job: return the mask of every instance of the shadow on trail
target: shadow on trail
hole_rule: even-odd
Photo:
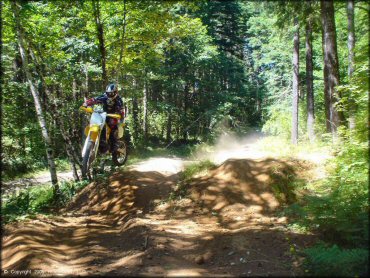
[[[148,212],[154,201],[167,197],[176,178],[175,176],[168,177],[156,172],[149,172],[145,173],[134,171],[128,173],[113,175],[107,183],[93,183],[83,189],[63,211],[64,215],[50,218],[40,216],[33,220],[10,224],[5,227],[2,249],[2,269],[38,269],[44,264],[57,273],[87,273],[89,265],[99,265],[96,261],[100,253],[105,254],[123,245],[131,251],[129,242],[133,242],[133,246],[137,246],[141,239],[140,226],[129,227],[129,219],[144,213]],[[125,240],[120,236],[124,234]],[[128,232],[133,228],[134,232]]]
[[[2,269],[42,269],[49,272],[50,277],[57,274],[76,275],[105,274],[109,275],[192,276],[247,275],[296,275],[295,264],[299,264],[299,259],[289,251],[294,242],[297,249],[310,244],[314,240],[312,236],[295,234],[282,229],[272,218],[282,199],[289,200],[293,195],[289,188],[281,191],[281,200],[276,199],[271,187],[278,182],[278,186],[284,186],[296,175],[290,165],[284,162],[270,159],[261,161],[243,160],[229,160],[206,176],[193,179],[188,185],[189,196],[186,202],[165,206],[157,211],[155,204],[168,199],[178,179],[177,175],[168,176],[155,172],[144,172],[132,171],[121,174],[117,173],[111,177],[107,183],[93,183],[84,188],[58,217],[39,217],[35,220],[16,223],[5,227],[2,250]]]
[[[225,228],[240,228],[250,221],[257,221],[261,218],[271,217],[275,215],[277,210],[281,205],[293,203],[296,199],[294,188],[294,182],[299,180],[292,164],[281,160],[267,159],[257,161],[245,159],[229,159],[205,176],[191,179],[185,186],[188,194],[186,197],[188,200],[179,206],[175,203],[167,211],[167,217],[174,217],[180,219],[185,219],[195,214],[198,215],[209,216],[209,221],[215,221]]]
[[[74,211],[88,215],[103,215],[111,220],[117,222],[126,218],[130,215],[138,213],[147,213],[153,206],[155,201],[167,198],[172,189],[172,187],[176,181],[178,175],[166,176],[156,172],[145,172],[131,171],[120,174],[114,174],[109,180],[109,182],[95,183],[87,187],[79,193],[76,197],[67,207],[64,211]]]

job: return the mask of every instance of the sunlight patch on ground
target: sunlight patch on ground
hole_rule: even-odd
[[[169,175],[171,174],[175,174],[183,170],[186,164],[191,162],[181,160],[183,159],[177,158],[154,157],[136,164],[131,166],[129,170],[134,170],[142,172],[148,172],[153,171],[158,172]]]
[[[187,277],[202,276],[202,274],[201,273],[205,271],[202,269],[176,269],[174,270],[170,270],[167,272],[167,276],[170,277]]]

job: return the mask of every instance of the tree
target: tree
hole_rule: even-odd
[[[41,128],[44,141],[45,145],[49,168],[52,184],[54,188],[54,194],[56,194],[59,190],[53,151],[52,144],[49,134],[45,119],[43,110],[40,101],[39,93],[36,86],[34,85],[32,75],[29,69],[29,65],[26,46],[27,45],[21,23],[21,18],[18,6],[21,5],[16,1],[12,1],[11,3],[15,21],[16,23],[16,29],[19,48],[20,54],[21,55],[23,68],[34,100],[34,103],[39,123]]]
[[[332,135],[335,137],[337,133],[337,128],[344,123],[344,117],[343,112],[338,109],[338,102],[341,98],[341,97],[336,88],[340,84],[339,75],[339,69],[337,48],[335,23],[334,14],[334,4],[332,0],[330,1],[321,0],[321,18],[323,31],[324,41],[324,64],[327,68],[327,76],[324,80],[327,84],[327,98],[329,102],[329,119],[331,130]]]
[[[99,42],[99,46],[101,57],[102,73],[103,87],[105,87],[106,86],[108,82],[106,66],[106,49],[104,37],[104,31],[103,24],[101,19],[100,10],[99,0],[93,0],[92,3],[93,7],[93,11],[96,25],[97,34]]]
[[[351,77],[354,71],[354,67],[355,63],[354,59],[355,55],[354,53],[355,45],[355,40],[354,19],[354,1],[352,0],[348,0],[347,3],[347,8],[348,28],[348,76]]]
[[[297,144],[298,142],[298,112],[299,90],[299,27],[298,20],[299,19],[295,18],[295,30],[293,42],[293,60],[292,58],[293,64],[293,87],[292,110],[292,125],[291,140],[293,144]]]
[[[315,137],[314,128],[314,103],[313,80],[313,61],[312,38],[312,20],[309,14],[306,24],[306,76],[307,98],[307,127],[308,135],[310,142],[313,142]]]
[[[354,52],[355,46],[355,40],[354,19],[354,1],[352,0],[348,0],[347,3],[347,7],[348,29],[348,77],[351,78],[354,71],[355,62],[354,60],[355,56]],[[356,108],[354,103],[353,96],[349,96],[348,103],[349,101],[349,127],[351,130],[355,129],[355,116],[354,116]]]
[[[126,4],[126,0],[123,0],[123,21],[122,28],[121,43],[120,48],[119,59],[117,77],[117,82],[121,82],[122,80],[122,71],[123,73],[122,64],[122,59],[124,55],[125,44],[126,30],[127,21],[126,19],[127,11]]]

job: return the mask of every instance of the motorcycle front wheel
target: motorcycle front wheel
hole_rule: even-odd
[[[83,158],[82,173],[82,177],[85,178],[87,177],[87,174],[92,161],[91,159],[91,155],[94,148],[94,144],[95,144],[93,141],[89,141],[87,144],[86,151]]]
[[[127,152],[127,146],[124,140],[120,140],[117,142],[118,146],[117,151],[113,152],[112,155],[112,160],[115,166],[121,166],[125,164],[127,160],[128,155]]]

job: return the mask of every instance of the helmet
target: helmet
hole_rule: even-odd
[[[118,89],[116,84],[113,83],[109,84],[106,88],[106,95],[110,98],[115,98],[118,94]]]

